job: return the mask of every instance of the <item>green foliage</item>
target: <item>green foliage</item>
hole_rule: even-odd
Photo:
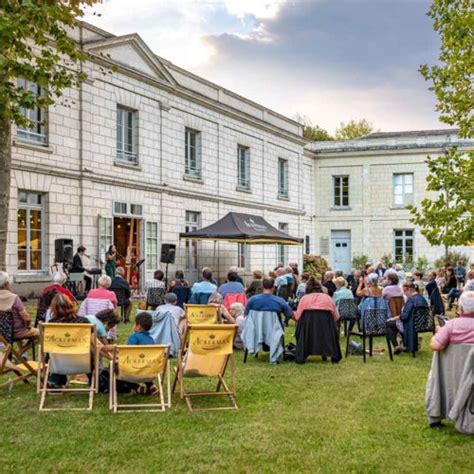
[[[456,148],[451,148],[445,155],[437,158],[428,157],[427,164],[430,173],[427,177],[427,190],[437,192],[437,198],[425,198],[421,203],[421,210],[413,206],[409,207],[412,217],[411,222],[421,227],[421,232],[431,245],[455,246],[460,245],[465,245],[474,240],[474,217],[473,213],[474,193],[474,153],[462,154],[458,153]]]
[[[294,119],[302,125],[303,125],[303,136],[307,139],[313,141],[329,141],[334,139],[327,131],[317,125],[314,125],[311,120],[307,117],[300,114],[296,114]]]
[[[8,0],[1,2],[0,33],[0,117],[5,117],[18,125],[28,127],[32,124],[22,113],[22,109],[45,108],[61,96],[64,89],[75,86],[86,79],[86,75],[78,66],[86,57],[75,41],[68,36],[68,30],[78,25],[83,13],[83,8],[97,3],[96,0],[57,2],[41,2]],[[42,89],[42,93],[39,97],[31,91],[17,85],[17,78],[23,78],[39,85]]]
[[[435,93],[437,100],[437,109],[440,114],[440,120],[452,126],[457,126],[461,137],[473,137],[474,125],[474,115],[472,111],[474,100],[474,84],[472,79],[474,71],[474,10],[472,0],[434,0],[428,14],[433,20],[433,29],[440,34],[441,45],[437,64],[432,66],[422,65],[419,70],[426,80],[431,82],[430,90]]]
[[[352,259],[352,267],[355,269],[360,270],[364,269],[364,267],[368,262],[369,264],[369,257],[366,255],[354,255]]]
[[[437,268],[452,267],[456,266],[458,261],[462,261],[462,266],[467,267],[469,260],[469,256],[460,252],[450,251],[447,255],[440,258],[436,260],[434,264],[436,269]]]
[[[384,267],[385,268],[389,268],[390,264],[394,263],[393,262],[393,257],[391,253],[387,253],[382,256],[380,260]]]
[[[341,122],[339,127],[336,129],[335,138],[338,140],[349,140],[353,139],[369,134],[374,130],[372,124],[368,120],[364,119],[358,120],[352,120],[346,123]]]
[[[429,263],[428,259],[424,256],[419,256],[415,262],[414,266],[415,270],[425,273],[429,268]]]
[[[432,66],[424,65],[419,70],[426,80],[431,82],[430,90],[435,93],[437,100],[437,109],[440,114],[440,120],[450,125],[459,127],[459,137],[474,138],[474,115],[472,111],[474,102],[474,88],[472,78],[474,71],[474,11],[472,0],[434,0],[428,13],[433,19],[433,28],[440,34],[441,42],[438,64]],[[473,214],[474,192],[474,152],[460,152],[455,148],[451,148],[443,158],[428,158],[427,162],[430,173],[427,179],[427,189],[438,193],[434,199],[424,199],[421,204],[421,209],[411,208],[412,222],[420,226],[423,234],[432,245],[442,245],[446,247],[467,244],[474,241],[474,218]]]
[[[323,257],[319,256],[306,254],[303,259],[303,271],[309,274],[320,281],[325,272],[330,270],[329,264]]]

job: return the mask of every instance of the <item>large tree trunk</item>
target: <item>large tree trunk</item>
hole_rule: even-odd
[[[4,116],[0,116],[0,270],[6,270],[6,260],[8,233],[9,201],[10,197],[11,167],[11,124],[10,119]]]

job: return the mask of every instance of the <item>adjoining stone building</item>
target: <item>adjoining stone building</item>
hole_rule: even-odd
[[[449,147],[458,146],[460,150],[473,150],[474,140],[460,140],[454,130],[423,131],[384,133],[373,133],[355,140],[311,143],[306,149],[307,157],[313,157],[315,164],[315,199],[314,203],[316,228],[314,251],[328,259],[333,267],[347,271],[351,270],[351,258],[355,255],[367,254],[373,263],[386,254],[390,254],[399,260],[414,259],[425,257],[432,263],[444,253],[444,249],[430,246],[418,228],[409,222],[410,214],[406,206],[419,203],[430,194],[426,190],[426,179],[428,172],[426,162],[427,156],[441,156]],[[474,260],[474,247],[462,247],[455,249],[469,255]]]
[[[58,104],[43,110],[31,111],[30,117],[36,120],[36,126],[26,130],[13,130],[13,162],[7,265],[20,293],[39,289],[48,280],[50,267],[54,262],[54,241],[59,238],[73,238],[74,248],[83,243],[92,258],[100,261],[109,245],[115,241],[120,253],[132,264],[142,258],[146,259],[140,278],[150,277],[158,266],[161,243],[178,243],[178,233],[210,224],[230,211],[261,215],[271,224],[297,236],[306,236],[306,251],[312,251],[313,236],[312,213],[313,158],[305,156],[301,125],[294,121],[192,74],[155,55],[137,34],[116,36],[85,23],[73,35],[90,57],[83,67],[89,78],[79,89],[65,91],[70,106]],[[214,261],[212,243],[187,243],[181,242],[176,264],[169,270],[184,269],[191,280],[197,279],[199,267],[210,264],[222,277],[230,265],[238,265],[244,275],[249,275],[252,268],[273,268],[278,260],[288,261],[301,258],[302,248],[286,246],[250,246],[219,243]],[[101,68],[114,65],[118,69],[111,74],[103,74]]]

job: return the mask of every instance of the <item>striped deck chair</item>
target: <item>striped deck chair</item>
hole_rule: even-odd
[[[231,410],[237,410],[236,398],[235,363],[233,352],[233,343],[238,326],[229,324],[215,324],[211,325],[188,325],[184,340],[188,343],[183,345],[179,355],[178,364],[173,391],[178,380],[180,387],[180,398],[185,401],[190,411]],[[215,390],[209,391],[188,391],[185,385],[185,380],[193,377],[206,378],[217,378],[217,386]],[[194,408],[191,399],[195,397],[211,397],[214,396],[227,396],[230,405],[208,408]],[[231,389],[227,384],[224,378],[229,361],[231,366]]]
[[[40,352],[38,372],[38,390],[40,394],[39,411],[68,410],[92,410],[94,393],[98,391],[98,351],[95,325],[91,324],[61,323],[40,323]],[[88,408],[45,408],[46,394],[56,393],[85,393],[89,395]],[[75,375],[90,374],[90,382],[86,388],[48,388],[48,378],[51,373],[65,375]],[[45,363],[48,355],[49,362]]]
[[[109,407],[115,413],[129,411],[142,411],[149,412],[164,411],[171,406],[171,395],[169,357],[169,344],[165,345],[123,345],[115,346],[113,358],[111,365],[110,374]],[[119,403],[117,391],[117,380],[133,383],[140,383],[153,382],[156,380],[159,391],[160,403],[132,404]],[[163,381],[166,377],[166,387],[167,397],[165,402]]]

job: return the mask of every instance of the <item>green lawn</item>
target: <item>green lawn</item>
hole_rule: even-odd
[[[474,437],[459,434],[449,422],[443,429],[429,429],[424,416],[424,392],[431,356],[427,349],[428,335],[423,335],[423,350],[415,359],[403,353],[391,363],[387,354],[376,355],[364,365],[361,357],[351,356],[335,366],[315,358],[300,366],[287,362],[274,366],[269,365],[267,356],[262,354],[258,360],[251,357],[246,365],[242,365],[243,353],[236,353],[239,412],[189,413],[184,403],[174,394],[172,409],[164,413],[112,414],[108,409],[108,397],[97,395],[93,412],[38,412],[38,397],[33,386],[17,385],[10,391],[4,389],[0,394],[1,431],[0,444],[0,472],[154,472],[158,471],[229,472],[474,472]],[[122,340],[132,331],[130,325],[119,327]],[[65,403],[64,395],[54,397],[53,403]]]

